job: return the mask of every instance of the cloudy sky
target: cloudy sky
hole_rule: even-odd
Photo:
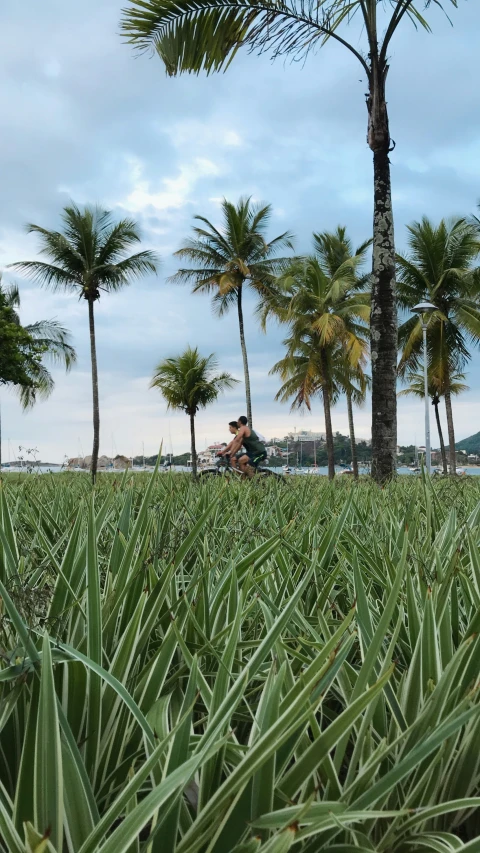
[[[101,203],[120,216],[133,215],[141,225],[145,246],[158,250],[162,260],[159,275],[103,300],[96,306],[101,405],[101,453],[155,452],[160,443],[178,453],[188,448],[188,425],[186,416],[167,414],[161,398],[147,387],[156,362],[190,344],[217,354],[221,367],[243,378],[235,315],[219,320],[212,315],[208,299],[166,282],[175,267],[173,253],[188,234],[196,212],[219,222],[219,200],[247,195],[272,203],[271,237],[288,229],[295,233],[297,250],[308,250],[312,232],[346,224],[355,243],[370,235],[372,213],[372,159],[366,144],[365,81],[355,59],[338,45],[329,44],[302,67],[240,53],[226,75],[167,79],[159,59],[134,55],[118,34],[122,0],[26,0],[2,0],[0,7],[0,270],[13,261],[36,257],[36,237],[25,234],[26,221],[57,228],[62,207],[70,198],[79,203]],[[392,136],[397,144],[391,160],[397,243],[404,246],[405,224],[425,214],[433,218],[473,212],[480,196],[480,116],[477,73],[480,6],[475,0],[459,0],[459,10],[451,9],[453,28],[437,8],[429,11],[433,34],[417,31],[407,22],[392,45],[388,92]],[[24,416],[14,395],[1,390],[4,459],[21,446],[38,448],[41,459],[55,461],[91,450],[91,394],[86,305],[71,295],[54,295],[19,278],[22,322],[55,317],[71,330],[79,361],[68,377],[56,370],[54,395]],[[272,401],[278,384],[267,372],[282,353],[280,330],[272,328],[265,337],[256,327],[253,300],[246,304],[246,332],[250,358],[255,422],[263,433],[279,436],[294,428],[324,430],[321,405],[303,417]],[[216,406],[198,416],[199,447],[226,436],[225,423],[244,409],[242,383]],[[473,357],[469,373],[470,392],[455,404],[458,439],[480,429],[479,356]],[[422,401],[400,402],[399,441],[423,443]],[[346,407],[340,403],[334,410],[334,429],[347,433]],[[371,434],[368,405],[356,418],[359,436]]]

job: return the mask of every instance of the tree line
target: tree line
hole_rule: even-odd
[[[215,313],[221,318],[231,309],[236,309],[244,371],[246,404],[250,425],[254,423],[243,310],[245,288],[256,294],[256,316],[264,332],[272,321],[285,327],[284,355],[270,370],[282,383],[275,398],[298,409],[310,408],[315,397],[323,402],[329,477],[336,475],[332,408],[343,395],[347,402],[352,464],[357,477],[358,466],[353,407],[362,405],[372,381],[366,369],[373,359],[369,343],[372,309],[372,278],[365,268],[372,238],[354,248],[343,225],[331,232],[313,233],[311,253],[295,256],[293,237],[288,231],[270,240],[267,236],[271,207],[242,198],[237,204],[224,200],[221,207],[222,221],[218,227],[203,216],[196,216],[192,233],[175,254],[189,265],[180,267],[169,281],[192,286],[192,292],[210,292]],[[422,356],[422,320],[410,310],[425,297],[437,307],[429,316],[427,332],[429,393],[435,410],[444,469],[447,473],[447,455],[438,409],[443,399],[447,418],[450,471],[456,473],[455,440],[452,398],[466,389],[465,374],[473,346],[480,344],[480,219],[473,216],[434,224],[425,218],[408,227],[407,252],[396,256],[396,287],[400,309],[398,375],[406,386],[400,393],[423,395],[423,380],[419,372]],[[138,224],[128,219],[115,222],[110,212],[90,207],[80,208],[72,204],[63,210],[63,230],[53,232],[34,224],[28,229],[39,236],[43,260],[16,262],[11,268],[41,285],[71,292],[87,303],[91,359],[93,414],[92,478],[95,482],[100,438],[99,392],[94,307],[101,295],[115,292],[144,275],[157,272],[159,260],[155,252],[141,249]],[[44,359],[52,358],[70,368],[76,359],[68,331],[55,321],[43,321],[25,327],[20,324],[18,288],[0,285],[0,383],[17,387],[24,407],[34,404],[37,394],[48,396],[54,385]],[[219,373],[214,353],[206,357],[190,346],[182,354],[162,360],[157,366],[150,386],[159,390],[170,408],[184,410],[190,418],[192,462],[196,472],[195,415],[238,381],[227,373]],[[372,462],[375,424],[372,420]]]

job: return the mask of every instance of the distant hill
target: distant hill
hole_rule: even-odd
[[[480,432],[479,432],[461,441],[456,443],[456,450],[463,450],[467,452],[467,454],[475,454],[480,455]]]

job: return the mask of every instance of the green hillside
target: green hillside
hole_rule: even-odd
[[[480,432],[477,433],[461,441],[456,443],[456,450],[465,450],[469,454],[480,454]]]

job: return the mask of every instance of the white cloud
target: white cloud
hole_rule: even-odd
[[[230,146],[237,147],[242,145],[242,140],[239,134],[236,131],[230,130],[225,132],[223,136],[223,140],[225,145]]]
[[[159,189],[153,186],[153,182],[146,178],[144,165],[137,158],[129,158],[130,177],[133,188],[124,200],[118,204],[137,214],[148,212],[160,213],[173,209],[178,209],[193,201],[192,194],[196,186],[202,179],[217,175],[219,171],[218,167],[210,160],[206,158],[196,157],[189,163],[181,165],[175,178],[164,178],[160,183]]]
[[[175,148],[183,151],[194,150],[205,152],[217,151],[222,148],[240,147],[244,144],[244,140],[238,131],[230,127],[226,130],[225,125],[230,124],[222,109],[221,114],[209,115],[207,120],[201,120],[184,117],[179,121],[175,121],[159,128],[162,134],[166,134]]]
[[[56,59],[50,59],[44,66],[44,73],[46,77],[54,79],[60,76],[62,68],[60,62]]]

